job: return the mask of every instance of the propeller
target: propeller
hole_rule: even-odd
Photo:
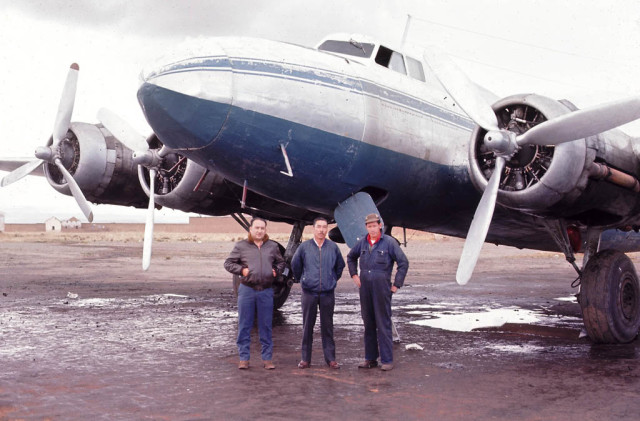
[[[154,212],[155,204],[154,200],[155,192],[155,187],[156,169],[152,168],[149,172],[150,177],[149,190],[149,202],[147,215],[145,224],[145,228],[143,248],[143,254],[142,267],[144,271],[149,270],[152,248],[154,224]]]
[[[496,115],[487,99],[487,92],[469,79],[449,57],[436,47],[430,47],[425,50],[424,59],[446,90],[466,114],[478,125],[487,131],[484,140],[485,146],[496,155],[495,169],[487,185],[477,208],[466,239],[456,276],[457,283],[464,286],[471,277],[489,228],[495,207],[501,175],[506,163],[522,146],[530,144],[543,146],[559,144],[595,135],[640,118],[640,97],[634,97],[598,105],[568,113],[544,122],[519,135],[506,129],[500,128]]]
[[[35,154],[37,159],[29,162],[16,169],[5,176],[0,183],[0,186],[4,187],[13,183],[28,175],[45,162],[55,164],[61,172],[69,187],[74,198],[88,221],[92,223],[93,215],[90,205],[75,180],[61,162],[60,149],[60,144],[65,138],[70,127],[77,87],[79,67],[75,62],[70,67],[61,96],[54,124],[52,135],[52,146],[38,147]]]
[[[134,128],[118,115],[105,108],[99,110],[97,117],[100,122],[117,138],[126,146],[130,149],[134,151],[132,157],[135,164],[149,168],[149,202],[145,225],[143,248],[142,268],[145,272],[150,266],[152,250],[154,223],[155,195],[155,182],[157,174],[165,156],[170,152],[170,149],[164,146],[159,150],[151,150],[144,136],[138,133]]]
[[[118,139],[126,146],[133,151],[145,151],[149,149],[149,147],[144,136],[140,134],[127,122],[118,115],[106,108],[102,108],[97,112],[97,117],[100,122]]]

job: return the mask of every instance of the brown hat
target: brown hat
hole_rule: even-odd
[[[376,222],[380,223],[380,219],[379,215],[378,215],[374,213],[367,215],[365,219],[365,224]]]

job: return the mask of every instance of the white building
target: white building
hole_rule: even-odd
[[[67,220],[63,221],[62,220],[61,226],[62,224],[62,228],[69,229],[80,229],[82,224],[80,220],[75,217],[73,217]]]
[[[60,232],[62,228],[62,226],[61,221],[54,217],[48,218],[50,219],[45,220],[45,231],[48,232]]]

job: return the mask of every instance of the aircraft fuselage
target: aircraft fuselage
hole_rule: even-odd
[[[369,191],[378,202],[381,213],[388,209],[387,224],[464,235],[479,196],[468,175],[468,143],[473,124],[455,105],[435,80],[417,80],[378,64],[371,59],[367,62],[295,45],[249,38],[221,38],[205,54],[173,62],[145,74],[138,96],[149,124],[165,145],[240,185],[246,181],[249,189],[277,200],[330,215],[338,203],[359,191]]]

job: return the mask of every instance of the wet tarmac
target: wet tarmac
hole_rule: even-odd
[[[155,244],[152,270],[141,273],[139,243],[0,243],[2,270],[0,285],[0,420],[88,419],[121,420],[155,419],[172,420],[240,419],[421,419],[466,420],[470,419],[581,420],[637,419],[640,408],[640,342],[615,346],[595,345],[581,335],[582,320],[570,283],[576,276],[559,255],[494,247],[483,253],[477,275],[465,289],[456,285],[453,276],[461,241],[411,243],[406,251],[412,264],[405,286],[393,299],[394,320],[402,340],[394,346],[395,369],[389,372],[356,368],[363,356],[362,329],[356,289],[348,279],[338,285],[334,331],[341,370],[329,370],[323,361],[318,331],[310,370],[299,370],[301,330],[300,289],[295,284],[289,300],[274,317],[274,371],[261,369],[255,331],[250,371],[237,370],[236,340],[236,306],[229,278],[220,266],[233,243],[168,242]]]

